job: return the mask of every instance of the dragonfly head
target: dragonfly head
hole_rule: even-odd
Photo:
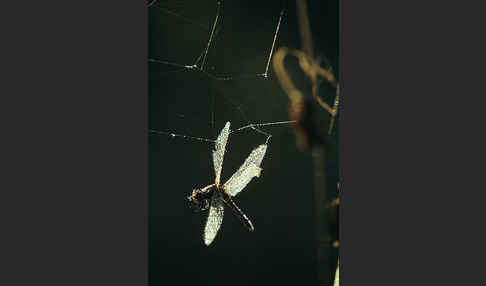
[[[189,204],[189,208],[196,212],[202,211],[201,210],[200,203],[192,194],[186,198]]]
[[[208,188],[205,188],[201,189],[195,189],[192,191],[191,195],[186,198],[189,202],[190,208],[191,208],[197,212],[206,210],[209,208],[210,204],[210,200],[213,193],[212,189]]]

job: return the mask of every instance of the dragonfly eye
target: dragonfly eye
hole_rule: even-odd
[[[199,202],[195,201],[192,196],[188,196],[190,197],[187,197],[188,205],[189,203],[189,208],[192,209],[197,212],[200,208],[199,206]]]
[[[189,203],[189,207],[195,212],[199,212],[208,208],[208,206],[209,202],[203,198],[200,197],[200,191],[196,189],[195,189],[190,196],[187,197],[187,199]]]

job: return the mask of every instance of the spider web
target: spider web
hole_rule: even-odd
[[[184,158],[174,159],[167,156],[163,159],[165,163],[182,164],[198,164],[201,174],[206,174],[206,166],[212,165],[207,156],[218,133],[227,121],[231,122],[231,130],[229,144],[232,148],[231,154],[226,158],[221,179],[226,180],[237,168],[252,149],[261,144],[268,143],[270,136],[282,133],[292,134],[288,122],[286,97],[282,92],[271,68],[270,59],[274,51],[285,39],[282,32],[285,26],[285,12],[283,0],[274,1],[272,5],[262,5],[255,1],[160,1],[149,2],[149,130],[151,135],[163,135],[149,137],[151,147],[159,154],[183,149],[185,154],[192,154],[196,157],[192,161]],[[192,184],[196,186],[213,178],[213,173]],[[190,144],[206,142],[210,144]],[[186,192],[191,189],[186,186]],[[158,160],[152,156],[151,160]]]
[[[263,11],[256,3],[227,1],[192,1],[190,4],[178,1],[150,1],[149,9],[149,128],[167,135],[186,134],[190,137],[206,138],[205,142],[213,139],[223,122],[230,121],[235,129],[255,123],[275,123],[287,120],[286,99],[272,74],[269,58],[282,39],[280,31],[285,22],[283,1],[276,1],[274,8]],[[247,17],[246,12],[260,15],[256,19]],[[270,135],[258,128],[250,128],[266,136]],[[163,112],[165,116],[164,120],[159,119]]]
[[[228,146],[220,181],[226,182],[238,169],[248,155],[255,147],[269,142],[270,137],[277,141],[280,135],[293,136],[287,112],[287,98],[273,74],[270,59],[274,51],[287,41],[284,2],[280,0],[264,5],[257,1],[168,1],[148,1],[149,24],[149,44],[148,57],[149,79],[149,183],[149,208],[151,217],[165,213],[160,203],[164,201],[179,203],[191,190],[214,182],[211,154],[216,137],[227,121],[231,122]],[[151,222],[156,229],[171,222],[158,223],[153,218]],[[243,193],[252,191],[252,186],[256,184],[254,179]],[[176,179],[188,173],[192,174],[184,179]],[[201,223],[193,228],[202,231]],[[169,185],[172,191],[161,191]],[[200,238],[200,234],[196,234],[194,238]],[[242,227],[238,221],[236,227]],[[199,222],[205,219],[202,215]]]

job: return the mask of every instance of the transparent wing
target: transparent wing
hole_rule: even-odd
[[[213,158],[213,162],[215,173],[215,182],[216,186],[219,186],[222,167],[223,159],[227,142],[229,134],[230,126],[230,122],[227,122],[225,126],[220,133],[217,138],[215,144],[215,148],[212,154]]]
[[[234,196],[243,190],[246,185],[250,182],[253,177],[259,177],[261,170],[260,165],[266,152],[267,146],[266,144],[263,144],[254,149],[246,159],[242,165],[222,187],[228,195]]]
[[[212,243],[218,232],[223,220],[224,212],[224,204],[219,191],[216,191],[211,200],[211,204],[207,220],[204,231],[204,242],[207,246]]]
[[[232,177],[223,187],[223,188],[229,195],[234,196],[236,195],[243,190],[246,185],[250,182],[253,177],[259,177],[260,173],[262,169],[254,164],[251,164],[239,173],[237,177]]]

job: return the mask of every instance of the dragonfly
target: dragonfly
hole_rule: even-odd
[[[199,189],[193,189],[191,195],[187,197],[189,201],[196,210],[204,211],[210,208],[204,230],[203,237],[205,245],[208,246],[213,242],[221,226],[223,220],[225,204],[233,211],[246,227],[249,231],[253,232],[254,228],[250,220],[235,203],[232,198],[242,191],[249,182],[255,177],[259,177],[262,170],[260,166],[267,149],[267,144],[262,144],[254,148],[237,171],[221,186],[220,182],[223,160],[230,131],[230,122],[227,122],[215,141],[215,146],[212,152],[212,157],[215,174],[215,179],[214,183]]]

